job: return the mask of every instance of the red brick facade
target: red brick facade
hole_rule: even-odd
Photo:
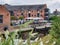
[[[0,21],[0,30],[4,29],[5,25],[6,26],[10,27],[10,15],[11,13],[9,11],[13,11],[15,17],[19,18],[20,16],[24,16],[25,19],[29,17],[35,17],[33,18],[38,17],[43,17],[44,20],[45,16],[45,12],[46,14],[45,9],[47,8],[46,4],[40,9],[39,7],[39,10],[35,9],[34,8],[29,10],[28,9],[20,10],[22,9],[15,10],[11,10],[13,9],[9,10],[5,5],[0,5],[0,18],[1,18]],[[13,8],[15,9],[15,7]],[[38,6],[39,6],[39,5],[38,4]],[[28,7],[29,9],[29,6]],[[32,7],[33,7],[33,6],[32,5]],[[20,8],[20,7],[19,6],[19,8]],[[16,7],[16,9],[17,9],[17,8]],[[7,11],[7,9],[8,9],[8,10]],[[1,16],[2,16],[3,17],[1,17]],[[1,22],[2,22],[2,23],[1,24]]]
[[[24,9],[23,11],[19,10],[14,10],[13,13],[14,11],[14,16],[18,17],[19,18],[21,16],[25,16],[23,17],[25,18],[29,17],[29,13],[30,13],[30,17],[37,17],[37,13],[39,13],[39,17],[41,17],[45,18],[45,13],[44,9],[47,8],[46,3],[43,8],[38,10],[33,9],[29,10]],[[23,12],[23,15],[22,14]]]
[[[0,23],[0,30],[1,30],[6,26],[8,26],[9,28],[10,24],[10,14],[8,10],[6,9],[4,5],[0,5],[0,16],[2,15],[3,16],[2,19],[2,23]],[[0,18],[1,18],[2,17],[0,17]]]

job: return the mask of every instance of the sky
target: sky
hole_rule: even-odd
[[[16,5],[33,5],[37,4],[35,5],[40,4],[47,4],[47,6],[50,10],[52,12],[56,9],[58,9],[60,12],[60,0],[0,0],[0,4],[4,4],[7,3],[5,4]]]

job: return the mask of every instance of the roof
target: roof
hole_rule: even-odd
[[[46,7],[46,4],[42,4],[36,5],[12,5],[14,6],[10,5],[7,4],[5,5],[7,9],[11,11],[16,10],[25,10],[25,9],[29,10],[33,9],[38,10],[44,7],[45,5]]]
[[[4,9],[4,12],[9,12],[7,8],[3,5],[0,5],[0,12],[3,12]]]

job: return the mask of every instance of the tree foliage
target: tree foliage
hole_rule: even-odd
[[[19,19],[14,16],[11,16],[11,20],[16,20]]]
[[[54,16],[52,20],[53,20],[52,25],[52,29],[51,27],[50,33],[52,36],[52,38],[56,40],[56,45],[60,45],[60,18],[56,16]]]
[[[54,20],[58,18],[56,16],[52,16],[49,20]]]
[[[25,18],[22,16],[20,16],[19,19],[21,19],[21,20]]]

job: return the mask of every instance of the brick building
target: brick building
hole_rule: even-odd
[[[5,5],[8,10],[9,10],[11,15],[13,16],[14,14],[14,16],[19,18],[20,16],[24,16],[25,19],[29,17],[34,17],[32,18],[39,17],[39,18],[42,17],[44,19],[46,19],[46,16],[48,16],[49,9],[48,9],[46,4],[34,5],[18,5],[12,6],[7,4]]]
[[[60,10],[59,12],[56,8],[54,12],[53,10],[53,15],[57,15],[55,16],[60,15]]]
[[[43,17],[41,18],[46,19],[46,15],[47,17],[49,13],[49,9],[48,9],[46,4],[36,5],[18,5],[16,6],[17,5],[13,6],[10,5],[6,4],[4,5],[0,5],[0,30],[3,30],[5,28],[3,27],[8,27],[9,30],[10,24],[10,15],[13,16],[17,17],[18,19],[21,15],[22,16],[26,19],[30,17],[36,18],[36,17],[40,18]]]
[[[4,5],[0,5],[0,30],[4,30],[5,27],[10,27],[10,13],[9,12]]]

